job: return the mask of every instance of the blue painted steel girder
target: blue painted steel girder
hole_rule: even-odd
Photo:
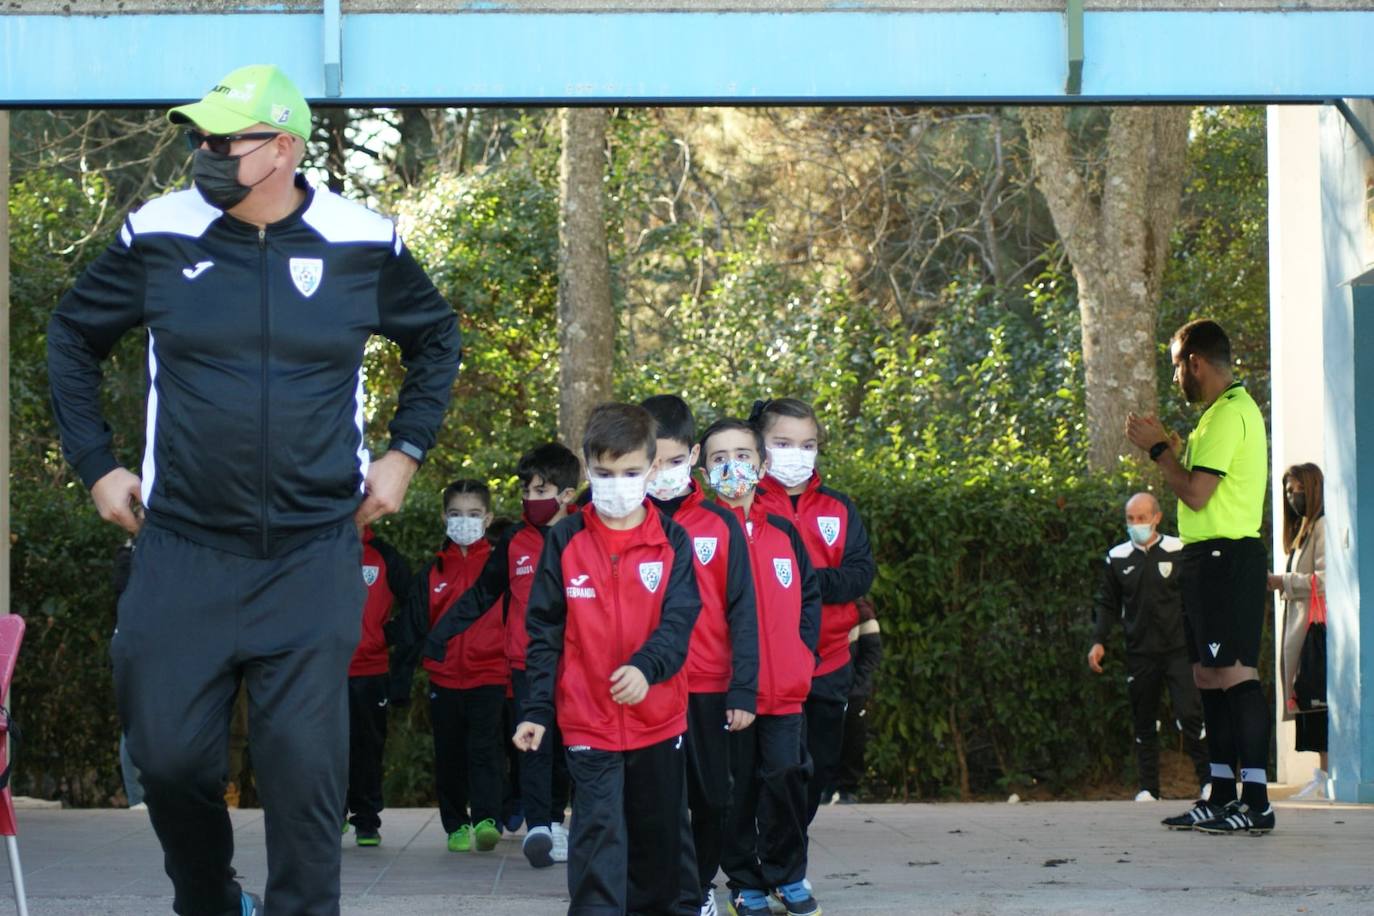
[[[554,104],[577,103],[953,102],[1065,100],[1068,48],[1064,14],[1052,12],[830,12],[784,13],[362,13],[342,15],[341,103]],[[0,105],[162,104],[199,96],[224,72],[248,62],[279,62],[314,100],[326,99],[326,20],[322,13],[264,13],[79,16],[0,14]],[[1085,14],[1082,92],[1073,100],[1311,100],[1374,95],[1374,70],[1367,61],[1374,39],[1374,12],[1282,12],[1104,11]]]

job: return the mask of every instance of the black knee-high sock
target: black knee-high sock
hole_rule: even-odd
[[[1252,809],[1263,812],[1268,806],[1266,770],[1271,723],[1260,681],[1250,679],[1225,691],[1231,710],[1237,753],[1241,767],[1242,799]]]
[[[1234,767],[1238,757],[1233,724],[1233,713],[1225,692],[1220,689],[1201,689],[1200,693],[1211,769],[1211,803],[1219,807],[1237,799]]]

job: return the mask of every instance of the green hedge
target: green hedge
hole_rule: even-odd
[[[1095,780],[1128,765],[1130,727],[1120,677],[1091,677],[1084,662],[1091,617],[1090,600],[1104,548],[1119,540],[1123,483],[1082,478],[1042,466],[996,465],[990,460],[978,465],[879,472],[853,463],[834,472],[833,483],[853,493],[870,530],[880,568],[873,596],[883,625],[885,656],[871,710],[870,791],[879,798],[938,798],[997,793],[1038,782],[1053,791]],[[119,534],[97,520],[86,493],[76,487],[14,493],[14,607],[28,618],[29,630],[15,685],[13,707],[26,732],[15,779],[17,791],[88,807],[116,803],[122,799],[107,645],[114,615],[108,565]],[[432,805],[431,747],[423,676],[417,676],[413,704],[392,716],[387,768],[387,800],[394,805]],[[378,526],[414,564],[421,563],[441,535],[431,494],[417,493],[405,513]]]

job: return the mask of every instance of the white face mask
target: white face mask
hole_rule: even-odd
[[[692,467],[687,461],[681,464],[662,468],[654,479],[648,485],[648,494],[655,499],[663,501],[674,499],[687,491],[691,483]]]
[[[484,535],[486,527],[484,519],[480,517],[458,516],[452,516],[446,520],[446,535],[455,544],[466,547],[474,543]]]
[[[645,497],[647,481],[646,477],[594,478],[590,480],[593,505],[599,514],[607,518],[618,519],[629,516],[642,504]]]
[[[817,451],[792,447],[771,447],[767,449],[770,463],[769,475],[780,482],[785,487],[790,488],[800,485],[810,479],[814,471]]]

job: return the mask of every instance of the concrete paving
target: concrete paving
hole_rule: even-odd
[[[1158,826],[1158,818],[1186,809],[1187,801],[829,806],[823,809],[813,830],[810,877],[827,914],[1164,914],[1374,914],[1374,807],[1279,802],[1278,830],[1268,837],[1223,837],[1169,832]],[[343,837],[343,915],[443,916],[560,913],[567,907],[564,867],[533,871],[522,858],[517,837],[505,838],[494,853],[449,854],[434,809],[403,809],[384,812],[382,847],[362,850]],[[83,916],[170,913],[170,897],[157,842],[144,813],[114,810],[21,810],[19,814],[21,850],[33,916]],[[249,889],[261,889],[266,874],[262,812],[236,810],[237,867]],[[0,877],[0,913],[14,913],[9,884]]]

